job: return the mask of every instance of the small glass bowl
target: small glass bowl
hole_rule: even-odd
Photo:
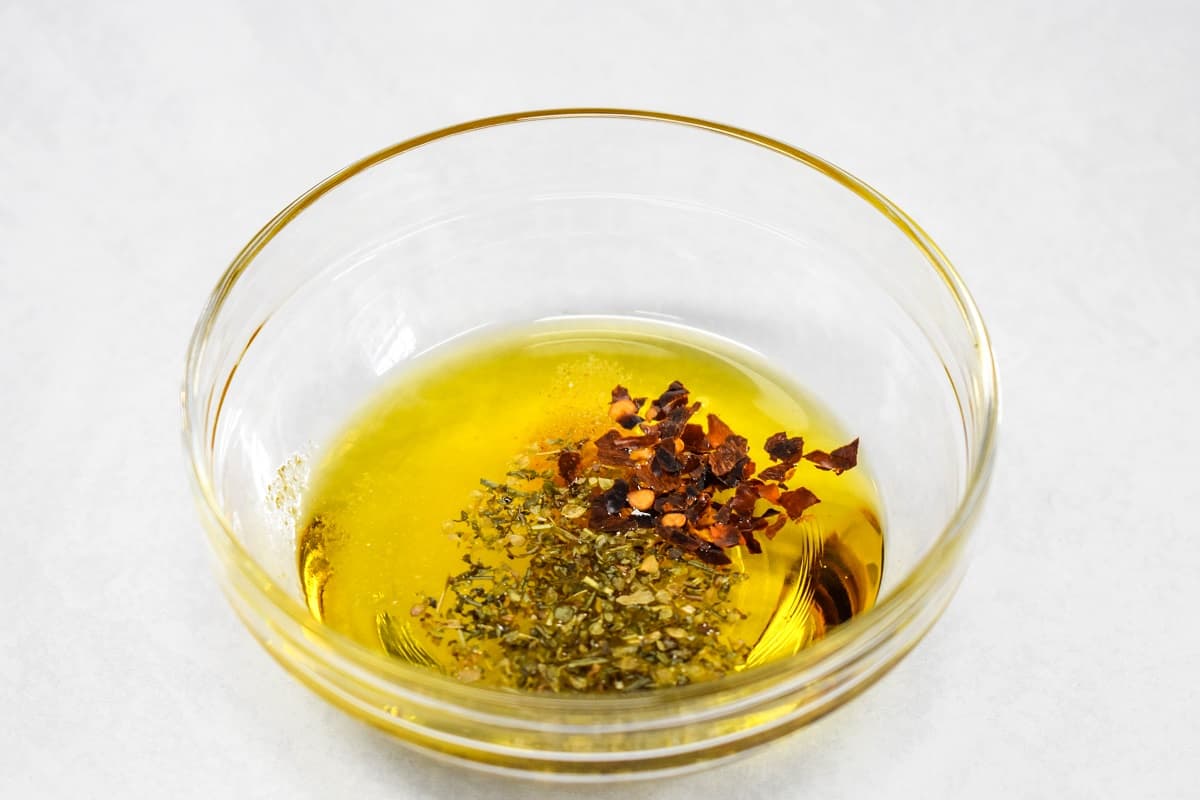
[[[946,607],[965,569],[966,547],[991,471],[998,414],[995,366],[983,322],[962,281],[934,243],[904,212],[863,182],[807,152],[750,132],[694,118],[619,109],[562,109],[505,115],[457,125],[391,146],[333,175],[285,208],[250,241],[225,273],[200,317],[188,354],[182,402],[189,472],[224,589],[246,626],[286,669],[329,701],[417,747],[498,772],[576,779],[662,775],[717,762],[790,732],[856,696],[910,651]],[[878,605],[794,656],[704,684],[619,696],[541,696],[473,686],[372,653],[309,616],[301,597],[293,527],[304,489],[307,464],[363,401],[427,349],[480,327],[573,315],[640,317],[692,326],[752,348],[823,400],[863,442],[862,455],[882,494],[887,562]]]

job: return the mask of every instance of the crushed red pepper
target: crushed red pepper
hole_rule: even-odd
[[[565,450],[559,454],[557,461],[558,473],[566,485],[574,482],[578,476],[582,460],[581,456],[577,451]]]
[[[730,564],[726,550],[742,545],[751,553],[762,552],[756,532],[772,539],[789,520],[797,520],[820,499],[806,487],[790,488],[787,484],[801,459],[839,475],[857,464],[858,439],[830,452],[815,450],[805,453],[803,439],[780,431],[767,438],[763,449],[774,464],[759,472],[749,453],[749,442],[713,413],[707,414],[707,429],[690,421],[700,408],[681,381],[675,381],[642,412],[648,398],[636,398],[621,384],[612,389],[609,415],[623,430],[611,429],[594,441],[594,453],[587,449],[564,451],[558,458],[559,476],[568,487],[595,464],[615,480],[609,489],[594,494],[588,508],[588,524],[597,531],[614,532],[653,528],[663,540],[711,565]],[[757,511],[760,500],[773,507]]]
[[[819,469],[833,471],[837,476],[857,465],[858,438],[851,442],[828,453],[819,450],[809,452],[803,457]]]

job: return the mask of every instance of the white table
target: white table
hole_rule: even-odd
[[[0,797],[519,797],[529,787],[440,767],[332,710],[281,672],[233,619],[208,571],[202,536],[185,485],[176,400],[184,347],[203,299],[234,252],[278,208],[327,173],[384,144],[452,122],[510,110],[582,103],[647,107],[725,120],[805,146],[864,177],[912,213],[958,263],[996,338],[1006,404],[1000,461],[974,565],[949,613],[915,652],[863,698],[801,733],[733,766],[665,783],[587,790],[585,797],[715,797],[1180,797],[1193,794],[1200,749],[1200,525],[1200,44],[1200,7],[1193,3],[1041,3],[821,4],[820,12],[763,3],[753,18],[732,3],[505,4],[301,3],[49,3],[7,0],[0,5],[0,557],[4,604],[0,639]]]

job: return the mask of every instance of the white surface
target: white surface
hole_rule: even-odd
[[[978,299],[996,340],[1005,399],[1001,457],[974,564],[951,610],[921,646],[874,689],[842,711],[744,762],[670,783],[587,791],[586,796],[709,797],[1192,797],[1200,742],[1198,402],[1200,387],[1200,12],[1194,3],[1040,3],[821,4],[820,12],[764,2],[753,17],[731,4],[567,3],[450,5],[247,3],[7,3],[0,2],[0,523],[4,600],[0,658],[0,796],[520,797],[529,787],[439,767],[336,712],[284,675],[239,626],[217,590],[184,481],[176,403],[185,343],[205,296],[234,252],[279,207],[330,171],[393,140],[487,113],[568,104],[612,104],[677,111],[731,122],[805,146],[864,177],[912,213],[954,259]]]

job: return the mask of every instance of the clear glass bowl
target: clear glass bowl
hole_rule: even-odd
[[[657,113],[608,109],[567,109],[514,114],[466,123],[405,141],[353,164],[304,194],[268,223],[237,256],[201,314],[189,351],[183,392],[184,434],[192,481],[226,595],[248,628],[285,668],[328,700],[415,746],[495,771],[572,778],[657,775],[713,763],[792,731],[857,695],[909,651],[944,610],[964,571],[969,534],[989,480],[998,414],[996,374],[985,326],[962,281],[934,243],[905,213],[864,183],[815,156],[766,137],[707,121]],[[886,567],[878,605],[794,656],[710,683],[624,696],[535,696],[473,686],[377,655],[319,623],[305,610],[297,574],[293,518],[304,488],[305,465],[382,381],[394,377],[426,349],[477,328],[568,315],[614,315],[676,321],[752,347],[823,400],[864,443],[863,456],[880,488],[885,512]]]

